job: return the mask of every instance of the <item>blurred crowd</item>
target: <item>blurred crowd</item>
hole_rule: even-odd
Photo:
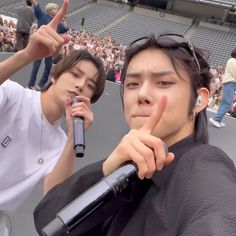
[[[9,52],[14,52],[15,50],[16,38],[15,33],[16,29],[16,25],[13,20],[2,19],[4,18],[1,15],[0,17],[0,52],[4,52],[2,51]]]
[[[109,80],[116,82],[119,82],[120,76],[120,72],[123,65],[124,57],[124,53],[126,46],[118,43],[113,40],[111,36],[101,38],[87,32],[86,27],[83,30],[79,32],[74,29],[70,29],[68,32],[71,38],[68,44],[65,45],[60,53],[57,58],[54,58],[54,63],[57,63],[60,59],[73,50],[83,49],[87,49],[91,53],[99,57],[103,60]],[[3,19],[0,15],[0,52],[15,52],[16,40],[15,31],[16,33],[16,25],[13,20]],[[36,30],[38,25],[33,24],[31,31],[32,35]]]
[[[85,28],[79,32],[74,29],[70,29],[68,32],[71,38],[68,44],[65,45],[59,55],[53,60],[54,64],[55,64],[62,58],[73,50],[83,49],[87,49],[91,53],[99,57],[103,60],[106,70],[107,75],[107,79],[114,82],[120,82],[120,75],[123,64],[124,58],[124,54],[126,46],[121,44],[114,41],[111,36],[104,37],[102,38],[97,36],[90,33]],[[16,29],[16,25],[13,20],[3,19],[0,15],[0,52],[15,52],[16,39],[15,34]],[[209,108],[213,109],[217,109],[220,102],[222,98],[223,93],[222,86],[222,78],[224,74],[224,67],[220,66],[212,68],[213,79],[211,85],[211,96],[209,102]],[[230,111],[229,110],[229,115],[236,117],[236,95],[235,100],[233,105]],[[31,31],[32,35],[37,29],[37,25],[33,24]]]

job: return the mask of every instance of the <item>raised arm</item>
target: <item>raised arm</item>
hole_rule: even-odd
[[[56,31],[58,25],[64,17],[69,4],[69,0],[64,0],[62,8],[58,12],[51,22],[47,25],[42,26],[37,32],[33,34],[26,48],[16,53],[12,56],[4,61],[0,62],[0,86],[4,82],[11,76],[19,70],[28,64],[38,59],[50,56],[53,56],[58,54],[63,45],[69,41],[69,38],[65,36],[60,36]]]

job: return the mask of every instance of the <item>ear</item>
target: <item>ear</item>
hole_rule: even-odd
[[[55,76],[52,75],[51,78],[51,82],[54,84],[56,81]]]
[[[208,104],[209,96],[209,90],[206,88],[201,88],[197,91],[198,97],[195,104],[193,111],[194,112],[198,113],[206,108]]]

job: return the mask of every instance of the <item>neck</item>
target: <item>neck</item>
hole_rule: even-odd
[[[59,103],[55,102],[56,100],[54,96],[55,96],[52,92],[53,87],[51,87],[46,91],[41,93],[41,105],[43,114],[49,122],[49,123],[54,124],[56,120],[58,120],[65,112],[65,111]]]

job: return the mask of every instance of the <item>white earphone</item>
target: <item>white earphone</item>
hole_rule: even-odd
[[[196,102],[196,106],[198,106],[202,105],[202,97],[199,95],[197,98]]]

